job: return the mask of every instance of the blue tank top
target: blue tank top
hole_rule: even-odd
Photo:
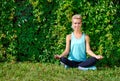
[[[86,52],[85,39],[85,34],[83,33],[81,37],[77,39],[74,35],[74,33],[71,34],[71,39],[70,52],[68,58],[70,60],[78,62],[85,61],[86,59]]]

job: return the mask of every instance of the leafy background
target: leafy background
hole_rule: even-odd
[[[8,61],[6,62],[17,61],[25,61],[38,62],[42,62],[59,63],[52,57],[56,54],[60,54],[64,51],[65,47],[65,41],[66,35],[72,32],[71,23],[71,19],[72,15],[77,14],[81,14],[83,18],[83,23],[82,28],[83,32],[84,32],[90,36],[91,40],[91,47],[93,51],[97,54],[103,55],[104,59],[99,62],[98,66],[104,65],[105,66],[120,66],[120,35],[120,5],[120,1],[116,0],[63,0],[9,0],[2,0],[0,3],[2,6],[0,9],[0,14],[1,12],[0,19],[0,61],[3,62]]]

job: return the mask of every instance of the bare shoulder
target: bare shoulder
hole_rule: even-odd
[[[90,39],[89,35],[85,35],[85,39],[88,40]]]
[[[67,40],[71,40],[71,34],[68,34],[66,37]]]

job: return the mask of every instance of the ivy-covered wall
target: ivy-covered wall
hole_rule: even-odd
[[[93,51],[97,54],[103,55],[104,57],[105,58],[98,63],[100,65],[112,66],[113,65],[120,66],[120,62],[119,64],[120,58],[120,19],[120,1],[114,0],[61,0],[12,0],[10,1],[6,0],[2,0],[0,3],[2,6],[0,9],[0,14],[1,12],[0,19],[0,60],[1,62],[6,61],[29,61],[40,62],[44,62],[59,63],[54,58],[55,53],[56,54],[60,54],[64,51],[65,47],[65,41],[66,35],[72,32],[73,31],[71,27],[71,19],[72,15],[77,14],[81,14],[83,19],[83,23],[82,28],[83,32],[84,32],[90,36],[91,40],[90,44]]]

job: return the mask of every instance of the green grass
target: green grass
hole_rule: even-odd
[[[98,68],[98,70],[92,71],[82,71],[75,68],[67,69],[66,69],[62,66],[55,64],[51,64],[43,63],[45,64],[37,63],[21,62],[17,63],[0,63],[0,81],[120,81],[120,67],[108,68]]]

